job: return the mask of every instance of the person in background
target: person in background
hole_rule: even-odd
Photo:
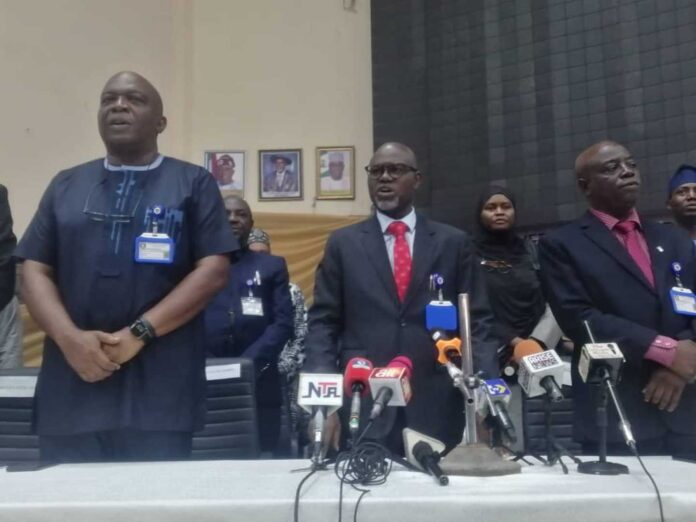
[[[673,175],[670,180],[668,186],[668,197],[667,206],[679,226],[686,230],[695,245],[696,243],[696,167],[686,165],[682,165]]]
[[[254,363],[256,371],[256,395],[259,424],[260,448],[264,456],[275,455],[279,437],[282,398],[279,368],[279,355],[292,333],[292,306],[288,285],[289,277],[285,260],[280,257],[252,251],[247,244],[253,225],[253,215],[246,201],[236,195],[226,195],[224,201],[229,223],[242,248],[234,255],[228,283],[224,289],[218,293],[208,306],[205,313],[205,340],[208,353],[214,357],[239,357],[251,359]]]
[[[304,342],[307,331],[307,310],[303,293],[299,286],[290,281],[289,286],[293,310],[293,333],[280,354],[278,368],[284,379],[284,386],[287,392],[284,396],[287,400],[292,433],[298,437],[300,447],[306,444],[306,435],[309,416],[297,403],[297,389],[299,373],[304,362],[305,356]],[[252,251],[270,254],[271,250],[270,238],[266,232],[258,228],[253,228],[248,238],[248,247]]]
[[[16,238],[12,229],[13,223],[6,186],[0,185],[0,369],[10,369],[22,366],[22,324],[19,315],[19,303],[15,295],[16,275],[16,265],[12,255],[16,245]]]
[[[501,365],[507,364],[515,348],[522,340],[533,338],[547,348],[554,349],[561,338],[562,333],[545,300],[540,283],[536,245],[518,235],[515,228],[516,220],[516,204],[514,195],[504,187],[492,186],[479,196],[476,215],[477,228],[474,238],[475,249],[482,269],[494,318],[493,333],[502,343],[499,353]]]

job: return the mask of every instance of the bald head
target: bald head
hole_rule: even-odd
[[[99,129],[103,141],[106,147],[109,161],[116,164],[145,165],[152,162],[158,156],[157,137],[166,127],[167,122],[163,114],[162,100],[158,92],[148,80],[135,72],[125,71],[116,74],[107,81],[101,93],[98,117]]]
[[[394,163],[401,163],[413,168],[414,169],[418,169],[416,156],[411,148],[401,143],[395,142],[387,142],[380,146],[375,152],[370,162],[370,165],[389,162]]]
[[[125,81],[129,84],[136,85],[146,94],[153,104],[153,108],[161,117],[163,114],[163,104],[161,96],[157,89],[153,86],[151,82],[141,75],[133,71],[122,71],[115,74],[107,80],[102,92],[103,93],[114,85],[119,85]]]
[[[245,199],[237,195],[233,194],[229,194],[224,196],[223,200],[227,208],[227,205],[239,207],[244,208],[251,216],[251,211],[249,206]]]
[[[575,171],[577,178],[582,178],[588,167],[604,149],[608,148],[617,147],[625,148],[618,143],[610,140],[604,140],[590,146],[578,155],[575,161]]]
[[[641,180],[639,171],[633,158],[628,150],[620,144],[609,140],[604,140],[589,147],[578,156],[575,163],[575,169],[578,186],[583,192],[591,208],[607,213],[619,219],[624,219],[636,205]]]

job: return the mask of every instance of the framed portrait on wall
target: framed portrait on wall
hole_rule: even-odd
[[[353,146],[338,146],[334,147],[316,147],[316,199],[355,199],[355,150]]]
[[[259,150],[259,200],[302,200],[303,175],[302,170],[302,149],[276,149],[272,150]]]
[[[212,173],[220,189],[224,193],[233,193],[243,196],[244,192],[245,178],[245,151],[230,150],[226,151],[205,151],[205,165],[208,171]]]

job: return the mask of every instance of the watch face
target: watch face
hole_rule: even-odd
[[[147,330],[144,325],[140,322],[139,321],[131,325],[130,329],[132,334],[139,339],[143,337],[147,334]]]

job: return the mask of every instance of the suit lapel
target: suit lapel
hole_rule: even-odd
[[[390,265],[386,246],[382,232],[377,218],[373,216],[372,218],[363,222],[362,226],[363,238],[362,245],[369,260],[378,275],[390,297],[396,305],[398,302],[397,291],[392,270]]]
[[[586,236],[603,250],[627,271],[631,274],[653,293],[657,292],[647,280],[636,263],[608,228],[588,211],[580,223],[582,229]],[[655,270],[655,266],[653,266],[653,273]]]
[[[411,279],[403,305],[405,309],[416,294],[417,295],[420,286],[426,282],[428,273],[432,265],[435,253],[435,240],[434,236],[435,232],[429,227],[427,219],[421,215],[417,214],[416,229],[412,257],[412,268]]]

